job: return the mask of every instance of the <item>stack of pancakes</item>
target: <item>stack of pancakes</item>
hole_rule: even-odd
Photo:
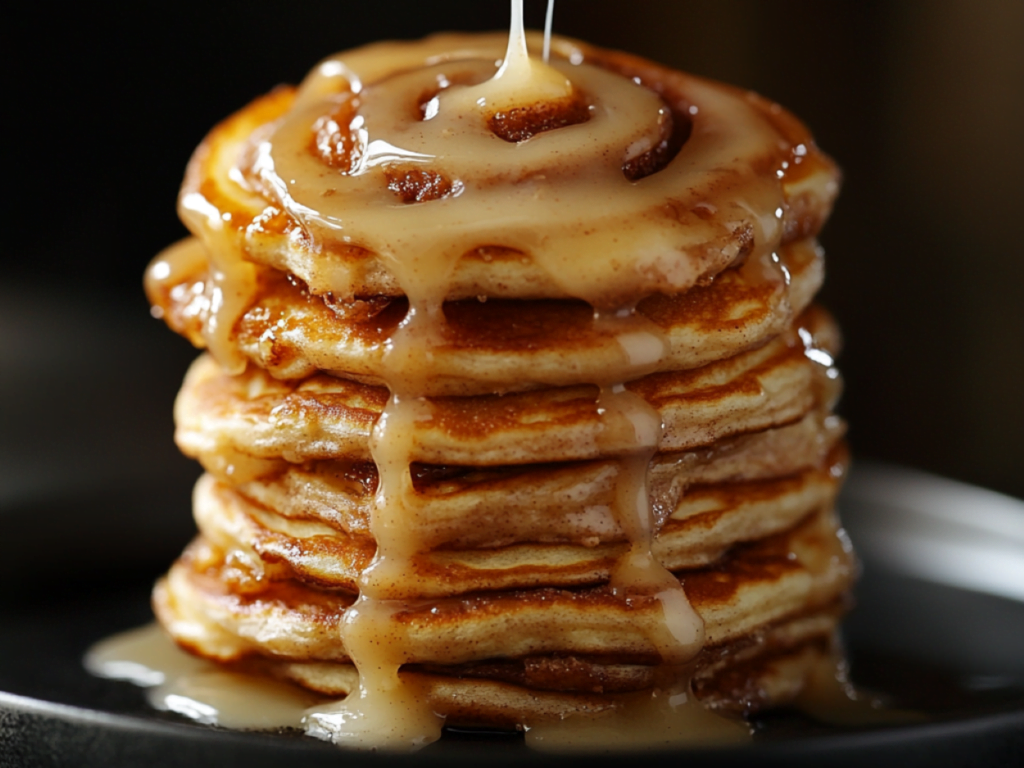
[[[182,647],[215,661],[244,663],[340,699],[376,673],[346,643],[355,614],[386,608],[378,629],[401,683],[450,723],[525,726],[582,713],[612,712],[681,679],[706,707],[740,714],[793,699],[820,660],[833,658],[833,636],[847,601],[853,561],[832,509],[846,465],[842,422],[831,412],[838,393],[836,325],[812,300],[823,280],[823,254],[815,239],[837,192],[837,172],[799,123],[773,103],[642,61],[563,40],[553,46],[558,67],[615,76],[664,105],[663,140],[632,149],[617,147],[627,195],[670,173],[683,173],[682,192],[643,204],[671,229],[693,240],[663,258],[591,263],[586,227],[547,201],[560,228],[547,235],[537,220],[489,224],[444,218],[484,183],[441,166],[408,171],[408,157],[357,165],[373,148],[359,133],[361,105],[418,66],[437,87],[419,98],[422,113],[444,88],[478,86],[503,50],[500,37],[450,37],[364,49],[325,62],[298,91],[280,88],[214,128],[190,164],[181,199],[182,215],[195,237],[172,247],[151,264],[146,285],[156,315],[208,352],[191,366],[176,404],[177,442],[207,470],[193,496],[199,535],[155,589],[158,619]],[[429,296],[411,283],[398,246],[388,251],[371,238],[347,233],[321,225],[333,192],[300,198],[299,183],[282,171],[286,152],[305,153],[335,185],[377,183],[384,218],[420,208],[448,227],[457,251]],[[595,95],[583,89],[564,119],[551,121],[544,110],[506,110],[523,130],[495,138],[497,148],[533,146],[572,129],[585,138],[588,122],[570,114],[583,98],[596,131],[603,125]],[[581,290],[555,277],[540,253],[558,238],[576,238]],[[716,120],[738,113],[762,138],[737,149]],[[734,164],[687,177],[692,152],[720,151]],[[695,636],[681,640],[666,593],[685,595]],[[538,174],[487,170],[511,199]],[[622,577],[629,558],[652,577]],[[636,228],[622,234],[627,259]]]

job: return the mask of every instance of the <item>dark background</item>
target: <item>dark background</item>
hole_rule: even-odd
[[[823,237],[829,274],[823,300],[838,316],[848,341],[840,362],[848,385],[842,407],[856,454],[913,466],[1024,496],[1024,150],[1024,3],[1019,0],[832,0],[558,0],[555,31],[645,55],[675,66],[757,90],[801,115],[845,170],[845,188]],[[390,2],[182,2],[113,9],[101,3],[19,5],[21,15],[5,18],[4,229],[0,298],[0,498],[35,493],[50,480],[32,479],[44,465],[65,483],[101,485],[116,477],[140,486],[153,477],[187,477],[198,472],[171,447],[171,402],[192,349],[149,317],[141,289],[142,270],[156,251],[185,234],[174,213],[177,188],[190,152],[214,123],[280,82],[297,82],[317,60],[335,51],[386,37],[409,38],[444,29],[506,29],[509,0]],[[528,26],[542,27],[544,0],[526,0]]]

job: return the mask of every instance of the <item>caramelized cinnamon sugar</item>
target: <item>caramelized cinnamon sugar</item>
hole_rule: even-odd
[[[405,204],[420,203],[438,200],[458,192],[458,187],[442,174],[431,170],[388,168],[384,172],[390,190]]]
[[[507,110],[497,112],[488,118],[488,125],[494,134],[508,142],[516,143],[525,141],[543,132],[553,130],[583,123],[590,119],[589,107],[581,94],[574,93],[567,99],[555,102],[546,102],[520,107],[513,107]]]
[[[332,114],[320,117],[314,124],[311,138],[312,150],[318,153],[323,161],[329,166],[347,173],[353,172],[357,168],[360,157],[358,153],[358,137],[352,131],[352,122],[358,114],[359,103],[357,96],[342,101]]]

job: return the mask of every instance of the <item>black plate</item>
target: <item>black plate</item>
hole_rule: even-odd
[[[823,726],[791,711],[761,717],[753,744],[739,748],[643,754],[645,763],[671,765],[860,765],[879,760],[905,765],[1021,765],[1024,750],[1024,503],[931,476],[879,466],[858,466],[844,494],[841,512],[865,566],[855,609],[844,626],[856,682],[929,714],[926,722],[910,726],[842,730]],[[450,731],[442,741],[413,756],[350,753],[301,736],[230,732],[199,725],[147,708],[141,691],[130,684],[98,679],[83,671],[81,657],[90,644],[108,635],[149,621],[148,592],[151,584],[191,535],[187,490],[175,483],[160,487],[58,494],[37,503],[8,503],[0,512],[5,544],[0,575],[0,766],[167,766],[394,765],[479,765],[482,759],[496,765],[622,764],[629,756],[560,757],[530,752],[516,736]]]

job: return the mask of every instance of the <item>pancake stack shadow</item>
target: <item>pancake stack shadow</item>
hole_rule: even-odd
[[[382,423],[398,413],[389,349],[406,336],[416,304],[377,252],[318,239],[251,177],[252,147],[292,109],[292,91],[276,91],[218,126],[195,155],[183,192],[184,217],[197,237],[175,246],[151,265],[147,288],[156,313],[199,346],[210,346],[187,374],[175,408],[178,445],[207,470],[194,491],[198,535],[154,593],[157,616],[178,643],[201,656],[281,676],[334,698],[357,692],[360,678],[346,645],[346,612],[366,591],[381,560],[382,521],[398,509],[403,546],[399,576],[382,591],[401,647],[399,676],[451,724],[516,726],[617,710],[664,688],[667,669],[711,709],[738,716],[794,699],[817,668],[835,661],[834,633],[845,607],[854,565],[832,509],[847,464],[842,422],[832,410],[839,393],[837,327],[813,299],[823,280],[823,254],[815,239],[832,206],[838,174],[794,119],[769,104],[628,57],[583,49],[597,67],[645,82],[680,120],[684,94],[699,87],[742,102],[758,127],[777,138],[752,167],[781,197],[775,232],[729,225],[693,279],[676,291],[647,289],[616,314],[550,286],[527,248],[484,239],[458,258],[429,346],[429,374],[415,396],[417,414],[403,422],[402,500],[381,492]],[[694,657],[681,660],[665,650],[670,607],[661,590],[625,587],[617,580],[623,561],[639,552],[671,572],[704,627]],[[648,451],[610,421],[623,398],[657,417],[662,429]],[[451,194],[437,179],[423,174],[383,182],[404,204],[429,206]],[[663,351],[638,374],[615,379],[632,338],[658,339]],[[666,144],[633,183],[664,172],[699,139]],[[737,200],[717,199],[694,215],[704,221]],[[348,293],[325,290],[329,271],[346,276]],[[197,194],[215,213],[207,220],[195,215]],[[640,485],[631,474],[641,456]]]

